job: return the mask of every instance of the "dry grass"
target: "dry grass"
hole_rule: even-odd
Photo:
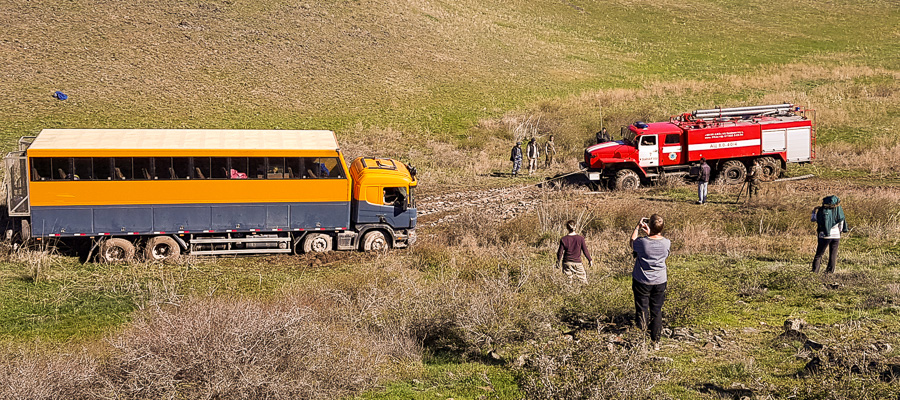
[[[323,312],[336,306],[327,297],[298,295],[274,303],[222,298],[189,300],[177,307],[164,307],[151,314],[143,314],[125,331],[112,337],[105,357],[86,351],[73,356],[55,356],[44,359],[33,356],[6,357],[3,367],[9,372],[0,377],[0,398],[72,398],[211,398],[334,398],[356,392],[392,376],[395,367],[419,358],[418,347],[406,337],[390,331],[373,331],[331,313]]]

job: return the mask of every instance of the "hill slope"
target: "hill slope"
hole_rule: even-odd
[[[494,116],[539,99],[601,87],[638,87],[649,81],[679,79],[713,80],[724,74],[745,74],[763,66],[827,59],[835,63],[857,63],[897,70],[896,44],[900,13],[894,2],[882,1],[825,3],[809,0],[797,2],[633,1],[510,1],[487,4],[471,0],[450,2],[432,0],[301,2],[277,0],[247,1],[36,1],[22,2],[0,1],[0,22],[5,27],[0,44],[0,82],[6,94],[0,101],[3,136],[17,136],[49,127],[260,127],[345,129],[357,123],[446,133],[470,127],[480,118]],[[58,102],[48,97],[57,89],[70,95],[70,101]],[[866,19],[877,14],[882,21],[872,25]]]

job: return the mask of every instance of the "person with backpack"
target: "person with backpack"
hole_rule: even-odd
[[[829,250],[829,258],[825,273],[834,273],[837,259],[839,241],[841,237],[841,233],[849,232],[849,230],[842,207],[840,205],[840,199],[836,196],[832,195],[823,198],[822,205],[813,209],[811,221],[817,223],[817,236],[818,242],[816,251],[812,266],[812,272],[819,273],[821,259],[825,252],[826,248]]]

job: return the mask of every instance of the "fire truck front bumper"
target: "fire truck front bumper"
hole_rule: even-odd
[[[586,170],[584,173],[587,179],[591,181],[599,181],[602,179],[603,173],[602,175],[602,170]]]

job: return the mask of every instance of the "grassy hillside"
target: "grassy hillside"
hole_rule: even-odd
[[[599,88],[643,88],[650,82],[687,80],[712,84],[728,76],[758,76],[762,67],[798,64],[832,67],[852,65],[897,71],[896,51],[898,8],[890,1],[824,3],[817,1],[784,2],[652,1],[574,2],[514,1],[486,4],[474,1],[336,1],[332,2],[240,1],[101,1],[71,2],[42,0],[26,2],[3,1],[0,7],[4,28],[0,82],[6,94],[0,101],[3,137],[12,137],[50,127],[128,127],[329,128],[344,132],[356,125],[399,128],[427,136],[463,133],[481,119],[495,117],[545,98],[566,96]],[[687,97],[665,113],[678,113],[681,107],[710,106]],[[72,96],[62,103],[49,97],[57,89]],[[746,92],[720,100],[744,101],[756,93]],[[878,15],[878,24],[869,23],[871,15]]]
[[[900,369],[900,275],[900,134],[900,7],[893,1],[514,1],[182,1],[0,1],[0,146],[10,149],[17,137],[49,128],[319,128],[336,130],[347,155],[373,154],[400,157],[419,166],[422,206],[445,193],[501,186],[523,194],[544,177],[573,170],[600,124],[612,128],[638,120],[655,121],[698,108],[792,102],[817,110],[817,163],[789,169],[788,175],[816,174],[816,179],[767,185],[760,200],[745,206],[732,204],[737,187],[712,186],[709,207],[694,207],[694,186],[676,182],[631,193],[586,194],[572,186],[507,201],[508,217],[489,204],[422,217],[417,247],[383,254],[184,260],[176,264],[82,265],[73,258],[23,251],[3,251],[0,257],[0,398],[342,398],[639,398],[712,399],[749,397],[815,399],[897,398]],[[659,352],[647,351],[644,336],[629,326],[631,258],[623,245],[634,221],[654,211],[665,215],[673,244],[672,285],[665,311],[669,331]],[[822,277],[807,272],[815,243],[807,213],[826,193],[840,196],[854,231],[841,242],[839,273]],[[542,136],[554,134],[561,153],[557,163],[532,177],[496,179],[488,173],[508,169],[508,148],[528,123]],[[563,221],[578,216],[598,263],[585,287],[570,286],[551,265]],[[781,327],[786,319],[806,321],[800,336]],[[49,97],[57,89],[71,96],[64,102]]]

